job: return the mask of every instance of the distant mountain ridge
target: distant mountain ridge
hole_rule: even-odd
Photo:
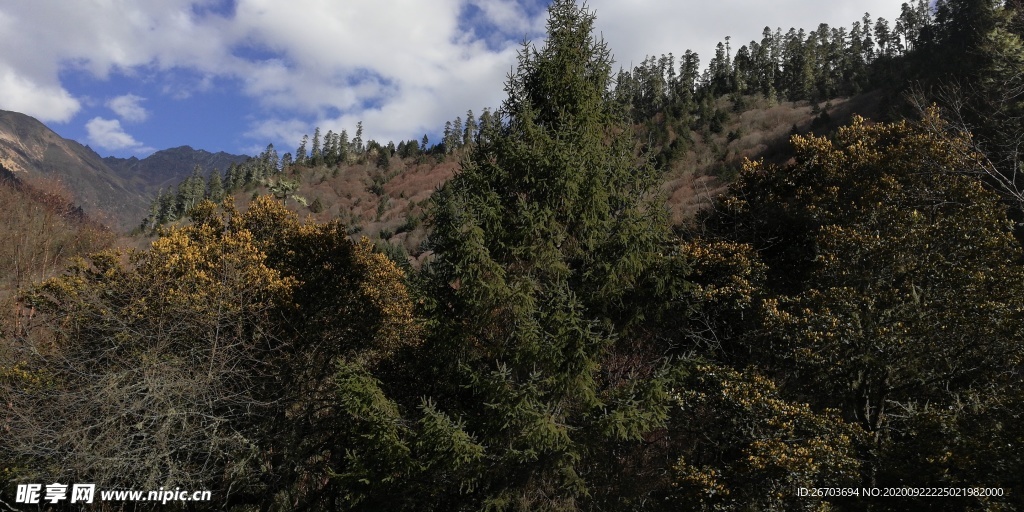
[[[249,156],[230,154],[222,151],[214,153],[204,150],[198,150],[186,145],[158,151],[141,160],[135,157],[128,158],[104,157],[103,162],[116,173],[138,190],[149,196],[155,195],[159,190],[172,188],[188,176],[197,164],[203,171],[204,175],[216,168],[222,172],[233,164],[239,164],[250,158]]]
[[[233,163],[241,163],[250,157],[222,152],[214,153],[185,146],[158,151],[143,159],[129,158],[102,157],[86,145],[62,137],[33,117],[17,112],[0,110],[0,164],[21,180],[41,179],[58,181],[74,197],[69,198],[90,217],[115,228],[127,229],[135,226],[145,217],[152,199],[160,188],[172,187],[190,174],[197,164],[206,173],[215,168],[224,170]]]

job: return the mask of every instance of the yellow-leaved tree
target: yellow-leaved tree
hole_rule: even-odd
[[[125,253],[105,252],[80,260],[63,275],[42,283],[24,299],[36,312],[32,323],[0,364],[5,412],[0,457],[15,467],[14,477],[20,480],[96,483],[100,488],[172,488],[212,490],[219,503],[268,505],[320,500],[328,488],[332,460],[344,457],[346,445],[335,433],[348,418],[337,382],[339,364],[368,373],[403,347],[415,344],[417,336],[402,272],[367,242],[352,242],[339,224],[303,224],[277,201],[262,197],[241,214],[228,202],[222,210],[207,201],[192,211],[192,225],[164,232],[147,250]]]
[[[832,138],[795,136],[796,160],[783,168],[754,162],[747,165],[713,220],[719,234],[751,245],[767,268],[764,290],[758,300],[761,328],[747,333],[731,356],[737,364],[756,363],[783,383],[784,395],[842,410],[845,419],[870,435],[871,442],[863,447],[864,483],[877,485],[986,486],[1012,485],[1022,466],[1019,447],[1023,431],[1005,419],[1022,414],[1020,369],[1024,354],[1020,341],[1024,316],[1024,274],[1021,267],[1022,252],[998,195],[984,186],[981,158],[971,150],[970,138],[948,129],[933,108],[920,122],[871,123],[859,118]],[[985,498],[974,498],[979,508],[993,504]]]

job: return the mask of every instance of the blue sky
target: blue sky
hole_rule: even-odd
[[[282,152],[293,151],[302,136],[316,128],[355,131],[356,121],[364,121],[364,138],[387,142],[431,135],[433,140],[446,120],[499,105],[504,95],[502,87],[522,40],[543,38],[547,0],[291,0],[13,0],[0,6],[0,109],[19,111],[36,117],[63,136],[88,144],[102,156],[145,156],[155,150],[184,145],[214,151],[255,154],[271,142]],[[893,20],[900,12],[900,0],[718,0],[713,2],[669,0],[590,0],[587,5],[597,13],[597,27],[622,67],[641,62],[646,55],[696,50],[706,64],[717,42],[731,35],[734,48],[759,37],[764,26],[816,28],[820,22],[847,27],[866,12]]]

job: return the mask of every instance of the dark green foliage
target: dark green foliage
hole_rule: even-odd
[[[205,198],[215,202],[219,202],[223,200],[225,192],[223,187],[220,172],[215,169],[210,174],[207,182]]]
[[[316,126],[312,142],[312,147],[310,157],[310,164],[315,167],[323,164],[323,154],[321,146],[321,139],[320,128]]]
[[[589,493],[605,491],[590,487],[587,467],[591,453],[614,441],[628,446],[659,425],[661,404],[641,400],[624,409],[613,391],[631,382],[606,375],[599,368],[615,357],[616,340],[626,343],[646,311],[630,294],[645,281],[660,258],[668,230],[662,210],[645,198],[656,177],[652,168],[638,164],[620,109],[606,99],[611,60],[607,47],[592,34],[593,16],[567,0],[552,3],[545,48],[525,47],[520,54],[518,69],[505,87],[509,94],[499,114],[504,122],[500,128],[485,128],[461,170],[435,197],[431,245],[437,256],[427,273],[436,325],[431,340],[433,352],[449,361],[436,391],[466,398],[441,404],[449,414],[466,419],[466,430],[489,440],[480,490],[471,497],[478,505],[498,509],[564,510],[581,508]],[[635,370],[651,373],[659,363],[640,354]],[[656,377],[649,385],[665,384]]]
[[[355,136],[352,140],[352,152],[358,155],[364,153],[365,149],[363,145],[363,125],[361,120],[357,124],[357,128]]]
[[[376,166],[380,169],[384,171],[388,171],[390,169],[391,151],[386,148],[381,148],[377,157]]]

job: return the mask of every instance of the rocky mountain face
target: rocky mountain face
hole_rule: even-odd
[[[59,183],[61,188],[71,195],[70,200],[81,207],[88,216],[116,229],[129,229],[135,226],[145,217],[150,203],[159,189],[172,187],[189,175],[197,164],[207,173],[214,168],[224,170],[233,163],[240,163],[249,157],[221,152],[214,153],[185,146],[159,151],[143,159],[133,157],[126,159],[111,157],[103,158],[87,146],[62,137],[34,118],[20,113],[0,110],[0,164],[20,180],[30,183],[34,181],[46,181]]]

